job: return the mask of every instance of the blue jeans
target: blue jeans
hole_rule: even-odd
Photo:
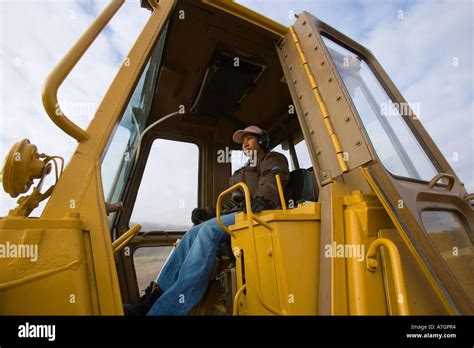
[[[188,230],[170,257],[162,270],[157,282],[159,287],[164,291],[149,311],[147,315],[187,315],[200,301],[204,295],[216,263],[216,258],[219,254],[221,245],[229,242],[229,235],[218,225],[216,217]],[[235,223],[235,213],[224,215],[220,217],[224,225],[228,226]]]

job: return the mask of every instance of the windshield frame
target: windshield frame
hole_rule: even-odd
[[[164,24],[163,32],[157,38],[155,43],[143,65],[142,69],[130,93],[126,103],[108,141],[108,143],[102,154],[100,162],[102,187],[105,202],[109,204],[121,201],[126,190],[128,179],[131,174],[137,160],[136,155],[141,132],[145,129],[153,107],[153,103],[167,42],[169,31],[168,29],[169,21]],[[120,144],[124,149],[123,154],[117,157],[111,159],[115,162],[110,163],[106,163],[111,151],[120,127],[129,131],[128,140]],[[149,103],[145,108],[146,114],[138,115],[142,119],[137,121],[136,109],[134,102],[135,95],[138,99],[140,104]],[[112,164],[117,168],[110,178],[105,178],[104,168],[108,165]],[[113,212],[109,214],[109,225],[112,230],[117,213]],[[130,128],[121,126],[122,123],[127,123],[127,118],[130,118]],[[106,181],[111,178],[111,182]],[[139,89],[140,82],[142,85]]]
[[[402,105],[409,105],[403,96],[382,67],[371,51],[352,39],[316,18],[315,25],[318,32],[321,37],[322,47],[331,63],[335,74],[341,85],[350,103],[355,115],[360,128],[363,129],[367,141],[374,156],[383,167],[394,179],[408,181],[423,184],[427,184],[429,180],[400,175],[389,170],[376,151],[371,138],[350,94],[347,89],[346,85],[339,72],[327,45],[323,40],[327,39],[347,50],[361,59],[367,66],[382,89],[393,102]],[[438,173],[447,173],[455,175],[451,167],[421,123],[412,119],[416,119],[417,115],[414,117],[402,117],[409,130],[413,134],[414,138],[433,166]],[[443,187],[447,185],[443,180],[435,185]]]

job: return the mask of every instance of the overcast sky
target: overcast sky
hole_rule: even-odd
[[[306,10],[361,43],[372,51],[408,101],[419,103],[421,121],[470,192],[474,191],[473,45],[473,2],[469,0],[430,1],[326,0],[271,0],[241,0],[239,2],[285,25],[294,23],[293,14]],[[4,158],[14,142],[26,137],[37,146],[40,152],[62,156],[69,161],[77,143],[59,130],[48,118],[41,103],[41,87],[47,75],[108,1],[22,1],[0,0],[0,68],[0,158]],[[84,129],[150,14],[147,10],[140,8],[139,1],[128,0],[96,41],[60,89],[59,100],[69,118]],[[166,223],[172,223],[178,218],[187,216],[195,203],[194,191],[188,187],[177,197],[181,210]],[[146,219],[155,207],[156,195],[142,195],[142,213],[135,216],[138,221]],[[15,200],[2,193],[0,200],[0,217],[15,206]],[[174,160],[172,153],[160,163]],[[168,191],[172,193],[173,181],[167,183]],[[183,152],[196,150],[192,147],[184,147]],[[183,200],[186,207],[183,211]]]

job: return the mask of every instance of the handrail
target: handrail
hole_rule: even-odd
[[[223,197],[233,191],[234,191],[240,187],[244,190],[244,194],[247,211],[247,216],[249,221],[255,220],[256,221],[267,228],[267,229],[272,230],[272,227],[266,222],[262,220],[258,217],[254,215],[251,209],[251,203],[250,194],[247,184],[240,182],[222,192],[219,196],[217,202],[216,211],[216,215],[217,221],[220,227],[232,237],[235,238],[235,234],[231,231],[222,223],[220,215],[221,215],[221,206]],[[253,232],[253,223],[249,223],[251,228]]]
[[[463,201],[468,202],[472,200],[474,200],[474,193],[469,193],[471,194],[466,194],[463,198],[462,197]]]
[[[57,96],[58,90],[65,79],[106,25],[123,4],[125,0],[112,0],[61,60],[47,77],[42,89],[42,100],[45,110],[53,122],[61,129],[80,143],[89,139],[89,134],[66,117],[59,105]]]
[[[376,259],[376,255],[379,248],[383,246],[387,248],[390,258],[390,262],[392,269],[393,280],[394,282],[397,294],[397,302],[398,310],[400,315],[409,315],[409,311],[407,297],[405,281],[404,275],[401,263],[400,255],[396,246],[391,240],[384,238],[378,238],[371,243],[367,252],[366,259],[366,263],[368,271],[374,272],[378,266],[378,263]],[[402,296],[401,301],[399,298],[400,294]]]
[[[279,174],[276,174],[275,176],[276,178],[277,186],[279,194],[282,210],[286,212],[287,208],[284,195],[283,188],[281,183],[281,179]]]
[[[428,185],[428,188],[433,189],[436,184],[439,180],[443,178],[448,179],[447,188],[448,191],[451,191],[454,185],[456,179],[453,175],[446,173],[439,173],[432,178]]]
[[[134,226],[129,230],[124,233],[117,239],[112,243],[113,252],[115,253],[119,251],[124,248],[133,237],[140,231],[142,226],[138,224]]]
[[[216,218],[220,227],[224,229],[231,237],[235,238],[235,233],[232,232],[222,223],[220,215],[221,211],[221,203],[224,196],[237,189],[242,188],[244,192],[249,230],[251,237],[250,239],[253,257],[256,266],[256,270],[255,274],[257,286],[257,297],[262,306],[269,311],[278,315],[285,315],[287,314],[285,310],[279,310],[268,304],[263,300],[261,282],[259,271],[260,269],[258,262],[256,244],[253,220],[258,222],[272,232],[272,227],[266,222],[255,216],[252,211],[251,206],[250,192],[248,187],[244,182],[239,182],[220,194],[217,201],[216,212]]]
[[[148,2],[153,9],[154,10],[158,9],[159,5],[159,3],[158,5],[159,0],[148,0]]]
[[[233,315],[235,316],[239,315],[238,302],[241,295],[246,288],[246,285],[248,284],[244,284],[237,292],[234,299],[233,306]]]

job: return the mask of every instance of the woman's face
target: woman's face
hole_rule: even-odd
[[[244,154],[248,157],[249,157],[253,154],[258,154],[262,149],[258,142],[257,136],[253,134],[249,133],[247,133],[243,135],[242,140],[242,147]]]

